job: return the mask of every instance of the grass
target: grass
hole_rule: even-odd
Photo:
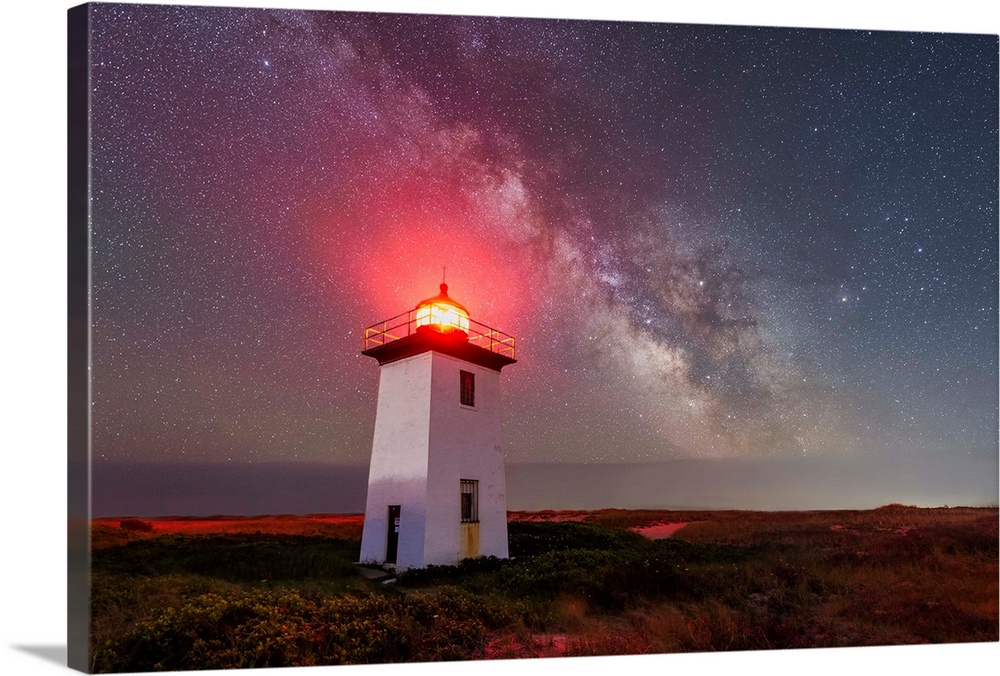
[[[217,521],[217,531],[179,521],[117,524],[109,519],[94,526],[92,668],[101,672],[535,657],[987,641],[998,641],[998,541],[996,508],[920,509],[895,505],[868,511],[798,512],[665,512],[608,510],[592,513],[513,515],[509,528],[511,560],[482,559],[406,572],[392,586],[368,581],[358,569],[360,520],[319,517]],[[629,529],[659,523],[689,522],[669,540],[648,540]]]

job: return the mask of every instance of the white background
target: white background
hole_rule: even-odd
[[[2,253],[3,331],[2,419],[4,427],[0,553],[2,628],[0,639],[0,674],[47,674],[65,671],[66,609],[65,240],[65,44],[67,3],[50,0],[15,0],[4,5],[0,95],[3,137],[0,187],[4,197]],[[282,0],[249,2],[204,2],[200,4],[317,9],[366,10],[679,22],[998,33],[998,4],[987,0],[951,0],[933,3],[856,1],[779,3],[775,1],[651,3],[646,0],[618,0],[610,3],[507,0],[400,1]],[[463,664],[312,668],[306,672],[288,669],[268,670],[267,674],[501,674],[513,669],[525,674],[632,672],[640,674],[670,672],[707,674],[808,671],[812,674],[899,672],[909,675],[975,672],[1000,662],[1000,643],[951,646],[571,659]]]

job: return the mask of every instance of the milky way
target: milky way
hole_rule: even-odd
[[[111,460],[368,462],[378,379],[377,365],[360,354],[364,326],[410,309],[446,276],[451,292],[478,320],[518,336],[518,364],[504,371],[505,453],[512,462],[645,462],[678,458],[875,457],[997,458],[997,38],[990,36],[148,6],[95,5],[92,20],[94,458]]]

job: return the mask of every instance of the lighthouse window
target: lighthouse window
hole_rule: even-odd
[[[460,480],[461,518],[461,522],[478,522],[478,480],[464,480]]]
[[[473,373],[465,371],[460,371],[460,404],[467,406],[475,406],[475,377]]]

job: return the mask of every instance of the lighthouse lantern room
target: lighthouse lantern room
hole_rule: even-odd
[[[395,566],[397,570],[458,563],[461,559],[482,556],[508,557],[505,472],[501,438],[500,371],[515,362],[515,338],[471,319],[467,309],[447,295],[447,284],[440,284],[440,294],[419,302],[414,309],[366,328],[363,354],[375,358],[381,368],[360,562]]]

